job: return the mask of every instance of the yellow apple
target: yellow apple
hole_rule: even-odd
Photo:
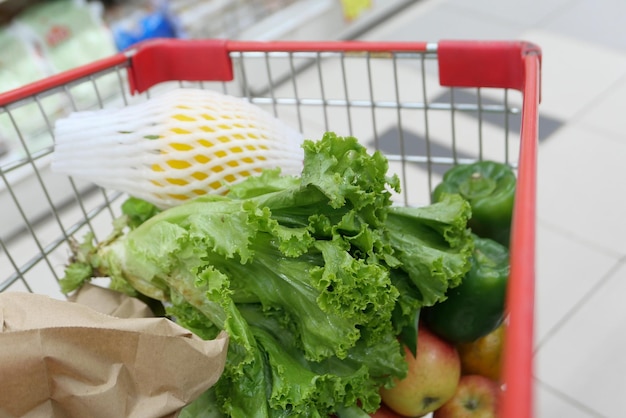
[[[461,377],[455,395],[440,408],[434,412],[433,418],[497,418],[499,405],[502,393],[501,387],[496,381],[481,375],[466,375]]]
[[[409,417],[421,417],[435,410],[452,398],[455,393],[460,378],[461,370],[460,359],[456,348],[451,344],[438,337],[421,325],[418,330],[417,347],[417,354],[415,358],[409,350],[405,348],[408,373],[404,379],[396,381],[394,387],[381,389],[381,397],[384,404],[397,413]]]
[[[502,324],[497,329],[475,341],[457,344],[457,349],[461,358],[462,374],[466,375],[473,374],[477,374],[485,376],[496,381],[500,381],[501,377],[501,372],[503,348],[503,344],[505,336],[506,325]]]

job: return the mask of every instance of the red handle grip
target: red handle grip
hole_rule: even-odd
[[[532,54],[537,55],[541,60],[541,52],[539,47],[531,43],[516,41],[450,41],[440,41],[437,48],[438,54],[440,82],[442,86],[457,87],[482,87],[505,88],[523,90],[527,79],[526,75],[525,56]]]
[[[202,40],[189,40],[157,39],[136,45],[130,59],[131,65],[128,70],[130,89],[132,93],[140,93],[161,82],[178,80],[191,81],[231,81],[233,77],[233,69],[226,45],[227,41],[218,39]]]

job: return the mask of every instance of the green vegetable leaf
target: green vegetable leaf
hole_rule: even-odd
[[[448,195],[439,202],[428,206],[416,208],[406,207],[394,207],[390,209],[386,224],[391,244],[396,250],[396,255],[402,263],[401,269],[406,272],[411,280],[419,291],[422,306],[430,306],[445,299],[445,294],[448,288],[457,286],[471,267],[471,256],[473,249],[473,242],[470,231],[465,227],[472,212],[469,205],[460,195]]]
[[[179,413],[178,418],[227,418],[220,410],[217,401],[215,390],[212,388],[207,390],[190,404],[183,408]]]
[[[93,273],[93,269],[90,264],[82,262],[76,262],[68,265],[65,271],[65,276],[60,281],[61,290],[64,294],[68,294],[82,286],[83,283],[92,277]]]
[[[391,194],[400,190],[397,176],[387,176],[388,162],[381,153],[370,154],[356,139],[328,133],[319,141],[305,141],[303,169],[301,177],[281,176],[279,170],[269,170],[233,186],[225,196],[206,195],[161,212],[132,199],[124,209],[131,228],[117,229],[110,240],[78,253],[75,277],[84,277],[90,267],[110,276],[115,287],[126,287],[151,298],[166,302],[168,312],[176,321],[204,338],[212,338],[222,329],[230,335],[228,358],[222,377],[203,401],[216,404],[223,415],[238,417],[324,417],[334,414],[347,417],[377,410],[380,403],[379,388],[406,375],[407,368],[398,336],[414,325],[418,309],[443,299],[448,288],[457,284],[469,268],[472,241],[466,226],[470,211],[465,201],[457,195],[423,208],[394,208]],[[197,408],[208,408],[198,400]]]
[[[129,197],[121,206],[122,213],[128,217],[128,226],[133,229],[140,225],[161,211],[154,205],[144,200],[132,197]]]

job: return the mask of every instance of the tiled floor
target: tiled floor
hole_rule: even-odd
[[[436,41],[442,39],[523,39],[537,44],[543,49],[543,93],[540,111],[543,116],[560,122],[559,128],[542,141],[539,150],[538,194],[536,320],[536,409],[538,418],[566,417],[571,418],[604,417],[626,417],[626,305],[623,301],[626,294],[626,245],[624,240],[626,201],[622,192],[626,171],[626,119],[623,114],[626,92],[626,32],[623,27],[626,4],[623,0],[528,0],[523,2],[510,0],[427,0],[421,2],[367,34],[367,39]]]

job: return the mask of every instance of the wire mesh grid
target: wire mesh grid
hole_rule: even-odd
[[[205,88],[246,98],[302,132],[307,139],[319,139],[327,130],[343,136],[354,136],[369,149],[382,151],[389,160],[390,172],[400,176],[402,191],[395,199],[402,205],[428,204],[431,191],[446,170],[455,164],[483,159],[509,162],[515,168],[518,152],[521,96],[518,92],[499,89],[453,89],[441,87],[438,82],[436,48],[432,47],[425,52],[371,53],[309,51],[297,52],[231,52],[235,75],[232,82],[165,82],[139,95],[130,95],[124,64],[0,108],[0,132],[11,141],[14,152],[0,160],[0,290],[24,290],[63,298],[57,283],[71,254],[70,247],[90,230],[98,241],[104,239],[112,229],[112,221],[121,214],[120,207],[126,196],[120,192],[101,189],[78,178],[68,178],[50,171],[49,164],[54,142],[54,122],[70,112],[114,106],[124,106],[150,98],[172,88],[184,87]],[[50,102],[60,102],[61,106],[51,106]]]

